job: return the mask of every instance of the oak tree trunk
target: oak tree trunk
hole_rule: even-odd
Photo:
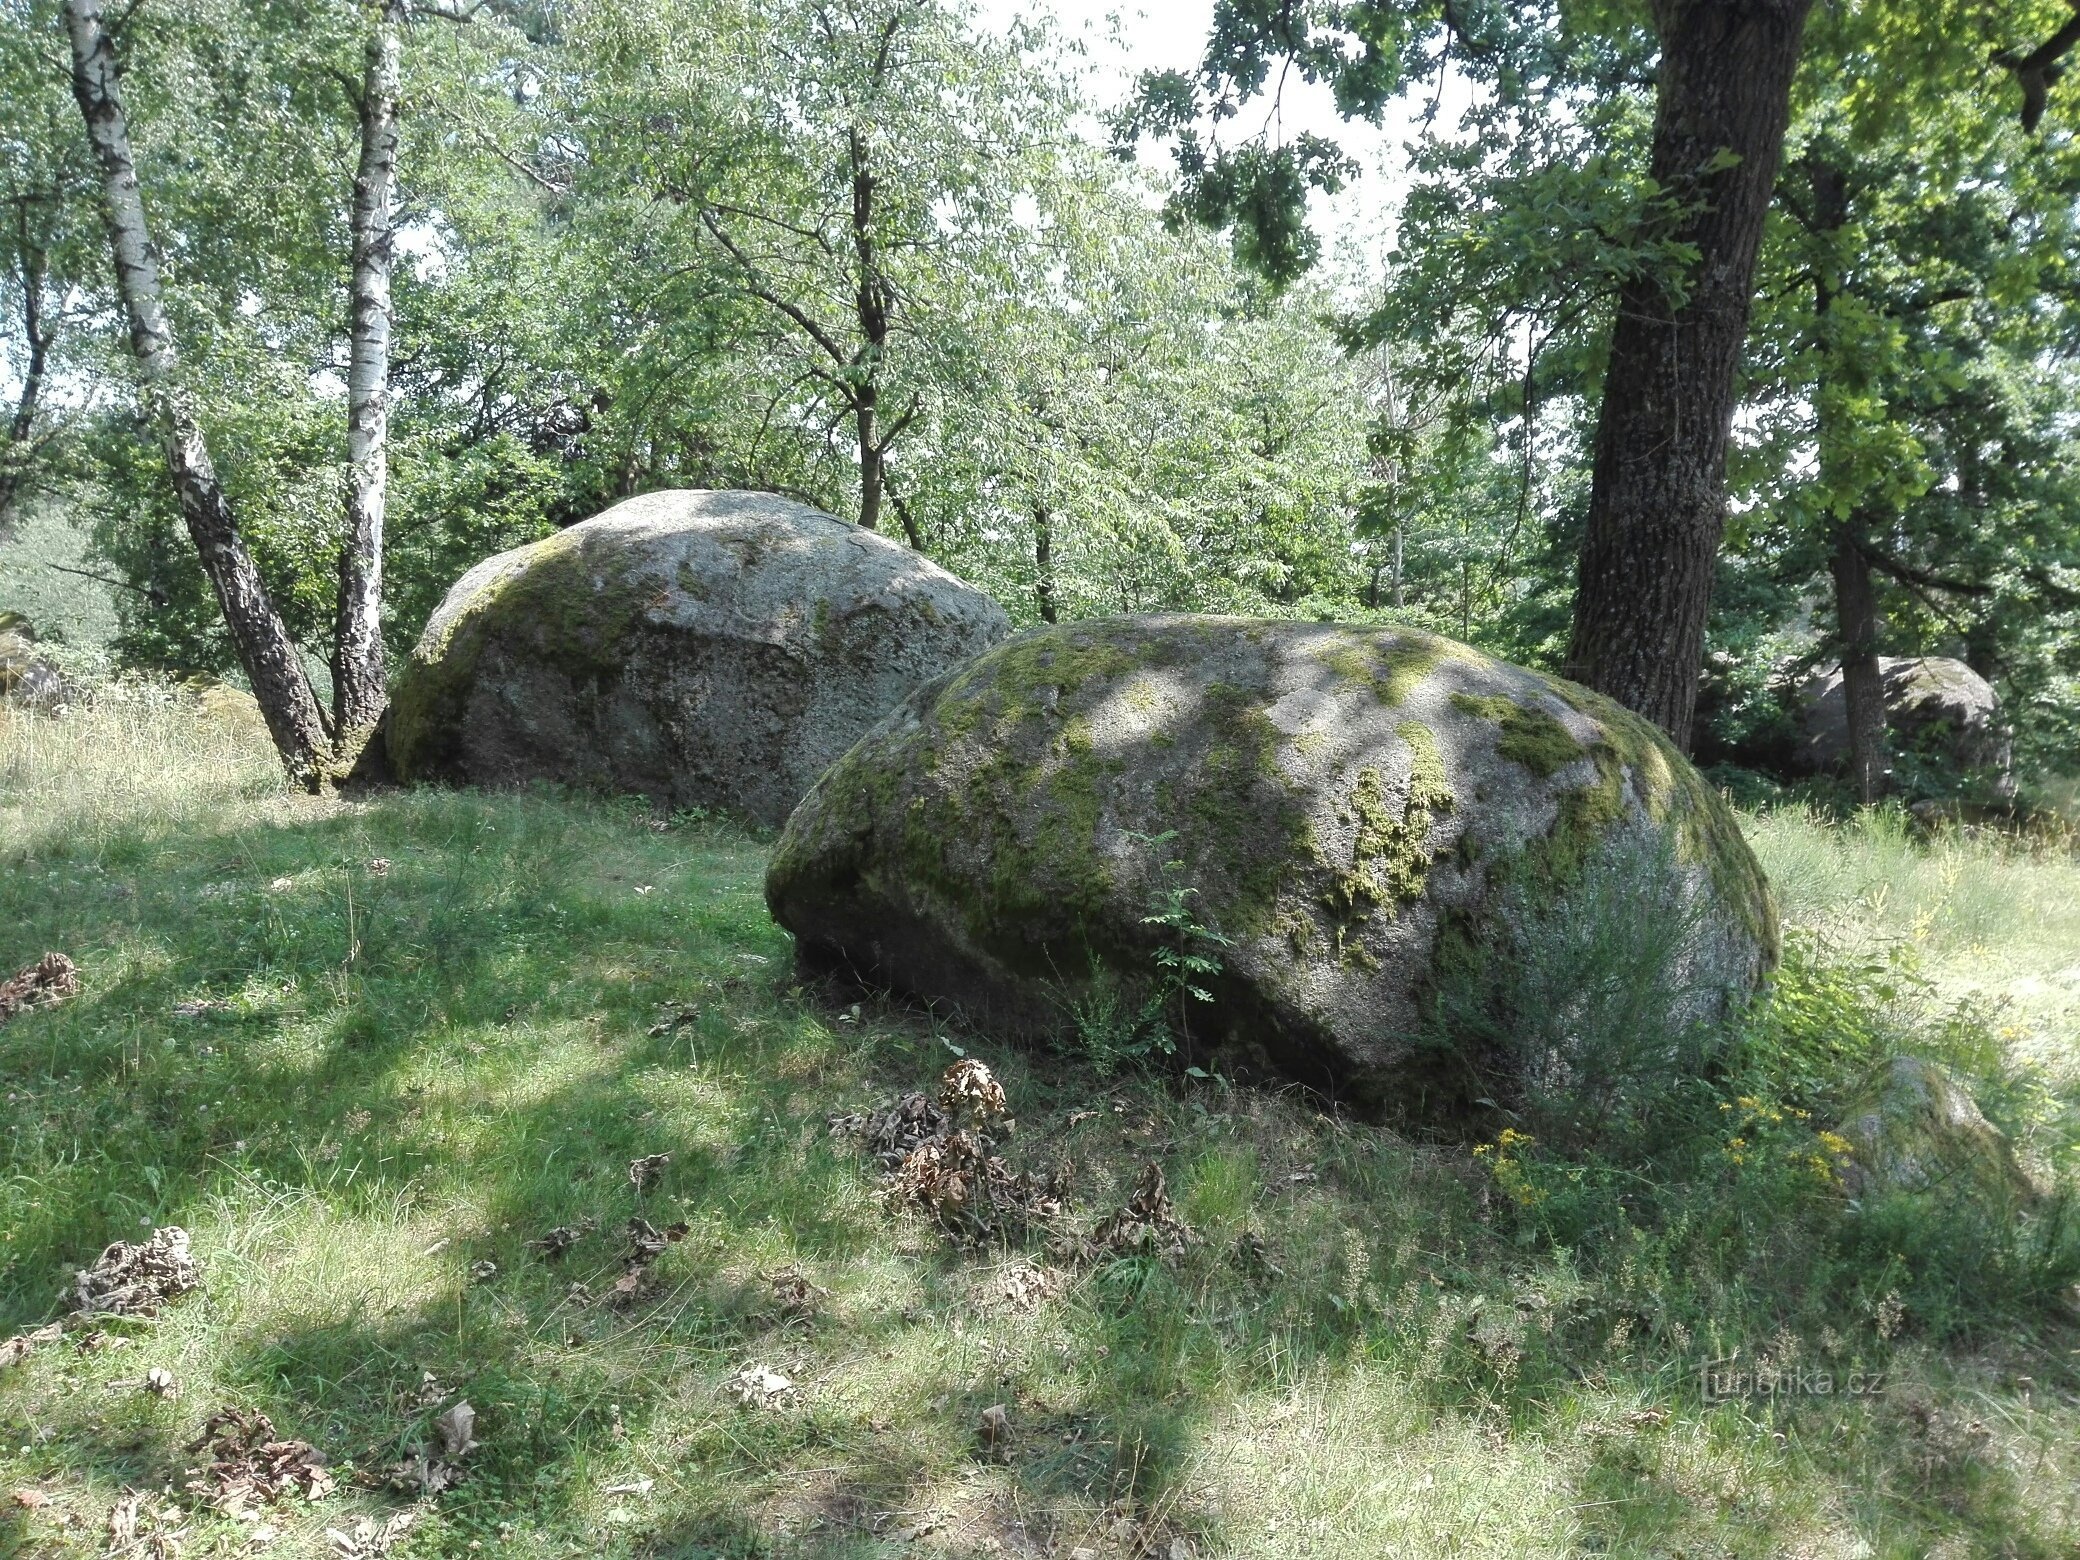
[[[354,187],[352,214],[350,362],[347,390],[349,432],[345,535],[339,561],[339,585],[333,661],[335,743],[341,763],[350,763],[381,715],[386,697],[385,657],[380,622],[386,494],[391,320],[392,214],[397,155],[401,44],[394,5],[386,5],[368,45],[359,109],[360,155]]]
[[[1678,302],[1660,278],[1644,277],[1621,288],[1594,454],[1592,490],[1566,674],[1648,718],[1688,751],[1716,558],[1724,524],[1724,469],[1758,250],[1790,112],[1790,91],[1810,0],[1655,0],[1654,19],[1661,46],[1650,171],[1657,184],[1684,205],[1672,236],[1697,252]]]
[[[324,719],[298,653],[241,538],[213,465],[190,398],[178,380],[179,358],[164,309],[156,254],[151,244],[120,96],[114,50],[98,0],[63,0],[72,53],[73,87],[103,179],[103,215],[109,234],[118,291],[125,309],[146,412],[163,430],[170,469],[185,522],[222,609],[237,653],[289,774],[298,783],[315,787],[324,781],[329,745]]]
[[[1886,714],[1878,648],[1879,629],[1876,590],[1868,557],[1860,543],[1863,517],[1859,515],[1838,525],[1829,564],[1834,584],[1845,710],[1849,777],[1860,803],[1872,803],[1884,793],[1889,777],[1886,755]]]

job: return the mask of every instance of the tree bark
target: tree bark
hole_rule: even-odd
[[[0,542],[6,541],[16,527],[18,502],[27,483],[34,452],[36,421],[48,367],[48,353],[55,336],[55,327],[46,325],[43,315],[43,291],[48,259],[29,229],[29,196],[16,201],[18,230],[17,247],[21,271],[22,317],[27,356],[15,411],[9,423],[7,446],[0,453]]]
[[[1051,511],[1044,502],[1036,498],[1033,504],[1034,536],[1034,555],[1036,571],[1036,603],[1041,621],[1051,624],[1058,622],[1057,587],[1053,559],[1053,532]]]
[[[1654,10],[1661,51],[1650,170],[1657,183],[1685,205],[1672,237],[1695,247],[1698,257],[1679,303],[1658,277],[1635,280],[1621,290],[1594,453],[1592,492],[1566,673],[1653,721],[1688,751],[1717,551],[1723,533],[1725,458],[1736,399],[1736,377],[1750,314],[1754,268],[1790,113],[1790,89],[1810,0],[1656,0]]]
[[[1821,490],[1831,505],[1848,505],[1849,514],[1835,522],[1830,560],[1835,599],[1838,648],[1843,685],[1848,776],[1859,802],[1869,804],[1882,795],[1889,777],[1885,748],[1886,716],[1879,656],[1879,623],[1875,583],[1864,542],[1873,528],[1874,518],[1853,503],[1856,495],[1840,492],[1841,459],[1833,387],[1840,387],[1852,372],[1832,327],[1833,305],[1843,286],[1839,237],[1849,219],[1849,181],[1841,166],[1818,154],[1805,165],[1812,191],[1807,227],[1824,248],[1814,263],[1814,326],[1811,339],[1818,370],[1815,387]]]
[[[883,492],[883,450],[876,442],[877,393],[873,384],[859,386],[854,395],[854,411],[857,427],[861,490],[858,524],[869,532],[878,530]]]
[[[1860,514],[1838,524],[1829,565],[1834,582],[1845,708],[1849,777],[1860,803],[1877,801],[1887,787],[1889,772],[1885,750],[1886,714],[1878,648],[1878,612],[1874,581],[1867,555],[1860,544],[1864,517]]]
[[[345,535],[340,556],[334,651],[334,742],[341,763],[350,764],[381,716],[386,697],[385,655],[380,622],[386,495],[391,321],[392,213],[397,156],[401,51],[396,0],[388,0],[369,40],[359,107],[360,157],[354,186],[352,216],[350,363],[347,390],[349,432]]]
[[[190,398],[178,380],[179,358],[163,305],[157,258],[151,243],[120,96],[114,49],[97,0],[64,0],[75,94],[103,181],[103,212],[146,411],[163,429],[169,466],[185,522],[223,611],[233,644],[292,781],[314,787],[324,782],[329,745],[323,717],[295,646],[246,547],[216,474]]]
[[[852,402],[857,426],[861,488],[859,523],[866,530],[877,530],[882,506],[886,452],[909,418],[899,416],[884,433],[878,430],[879,376],[889,332],[889,290],[881,271],[874,224],[875,180],[862,134],[855,128],[847,133],[852,187],[852,232],[857,270],[854,306],[862,341],[853,366],[856,376]]]

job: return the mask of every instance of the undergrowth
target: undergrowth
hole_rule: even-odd
[[[1965,1068],[2041,1174],[2069,1173],[2064,1077],[2031,1061],[2064,1053],[2053,1007],[2002,1005],[1947,916],[1971,913],[1973,855],[1916,936],[1919,888],[1940,881],[1940,854],[1783,817],[1756,830],[1805,938],[1694,1112],[1705,1129],[1632,1163],[1512,1125],[1472,1147],[1418,1144],[1275,1093],[1018,1052],[867,995],[800,985],[760,899],[765,841],[717,821],[654,819],[639,805],[544,793],[421,792],[343,804],[285,795],[259,736],[141,701],[0,729],[0,977],[54,949],[80,964],[83,994],[0,1027],[8,1132],[0,1150],[0,1333],[50,1321],[74,1267],[156,1225],[190,1229],[205,1285],[148,1322],[107,1321],[0,1373],[0,1549],[98,1557],[129,1491],[184,1552],[357,1553],[409,1511],[396,1556],[1385,1555],[2070,1555],[2080,1541],[2080,1383],[2064,1296],[2029,1292],[2059,1270],[2012,1246],[2006,1273],[1944,1274],[1930,1254],[1972,1234],[1846,1207],[1822,1130],[1856,1064],[1921,1045]],[[956,1236],[882,1197],[880,1168],[825,1122],[933,1083],[957,1051],[988,1062],[1018,1121],[1000,1147],[1015,1169],[1059,1172],[1069,1209],[1053,1228]],[[234,1520],[184,1491],[200,1425],[220,1407],[254,1409],[331,1456],[338,1490]],[[1991,861],[2038,955],[1999,950],[2000,979],[2052,979],[2077,956],[2055,936],[2070,862]],[[1195,1236],[1176,1256],[1092,1244],[1153,1162]],[[461,1483],[417,1496],[384,1478],[459,1397],[478,1413]],[[631,1215],[679,1233],[626,1309],[609,1304]],[[744,1403],[729,1385],[753,1365],[787,1377],[791,1395]],[[1001,1404],[1009,1441],[977,1428]]]

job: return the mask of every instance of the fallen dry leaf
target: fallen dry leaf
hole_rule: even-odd
[[[50,1006],[78,994],[80,986],[77,968],[71,960],[62,954],[47,952],[37,963],[24,969],[0,986],[0,1027],[19,1013],[33,1007]]]
[[[460,1401],[435,1419],[434,1428],[440,1439],[442,1456],[457,1460],[479,1445],[473,1436],[475,1411],[467,1401]]]
[[[38,1347],[59,1340],[63,1335],[63,1323],[52,1323],[0,1342],[0,1369],[20,1364]]]
[[[790,1379],[768,1366],[754,1363],[741,1368],[725,1385],[725,1390],[740,1404],[747,1407],[775,1408],[798,1397],[798,1389]]]
[[[1168,1194],[1161,1165],[1150,1161],[1140,1172],[1133,1193],[1126,1204],[1094,1230],[1091,1243],[1095,1249],[1120,1254],[1143,1252],[1172,1257],[1179,1256],[1199,1238],[1177,1214]]]
[[[176,1380],[170,1371],[162,1367],[151,1367],[147,1372],[143,1384],[145,1390],[158,1397],[168,1399],[178,1396],[178,1388]]]
[[[994,1289],[996,1296],[1020,1309],[1032,1309],[1063,1288],[1066,1276],[1060,1272],[1022,1261],[1013,1263],[997,1274]]]
[[[821,1300],[828,1298],[829,1292],[811,1282],[799,1265],[791,1264],[774,1272],[761,1275],[772,1291],[774,1300],[781,1311],[790,1316],[806,1316],[813,1312]]]
[[[34,1488],[23,1488],[14,1491],[11,1498],[14,1504],[22,1509],[37,1510],[52,1504],[52,1497],[45,1492]]]
[[[418,1519],[419,1513],[413,1510],[395,1512],[379,1527],[372,1518],[364,1517],[358,1520],[350,1532],[330,1527],[326,1531],[327,1538],[341,1554],[354,1560],[383,1555],[407,1534]]]
[[[581,1240],[585,1232],[582,1226],[568,1225],[553,1228],[540,1237],[526,1244],[540,1252],[544,1259],[553,1261],[559,1259]]]
[[[80,1316],[109,1315],[155,1315],[161,1304],[197,1287],[201,1281],[200,1265],[190,1252],[188,1232],[176,1225],[154,1229],[143,1243],[112,1242],[91,1267],[77,1270],[74,1285],[75,1314]]]
[[[647,1155],[632,1161],[628,1168],[628,1178],[638,1192],[642,1192],[661,1177],[673,1158],[669,1152]]]
[[[331,1492],[335,1482],[323,1453],[306,1441],[277,1438],[274,1426],[265,1414],[232,1408],[219,1411],[206,1421],[201,1436],[185,1448],[190,1452],[207,1451],[212,1459],[185,1486],[220,1509],[236,1514],[258,1501],[271,1501],[294,1489],[313,1502]]]
[[[974,1058],[962,1058],[947,1068],[941,1079],[939,1097],[940,1106],[951,1114],[966,1116],[972,1125],[980,1129],[1004,1116],[1008,1109],[1005,1091],[985,1064]]]

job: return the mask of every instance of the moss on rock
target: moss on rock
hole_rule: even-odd
[[[1146,918],[1162,893],[1187,888],[1195,916],[1226,937],[1212,1010],[1193,1018],[1202,1042],[1260,1047],[1300,1075],[1380,1100],[1412,1059],[1431,960],[1447,926],[1477,937],[1526,868],[1561,889],[1624,829],[1679,836],[1678,850],[1703,861],[1721,843],[1713,821],[1731,816],[1671,748],[1566,686],[1432,636],[1325,625],[1159,616],[1051,626],[1009,640],[918,695],[835,767],[787,825],[768,879],[769,903],[807,950],[1015,1033],[1060,1034],[1092,979],[1129,987],[1152,980],[1159,937]],[[1751,867],[1725,897],[1737,927],[1770,922],[1766,893]]]
[[[1520,764],[1543,780],[1587,755],[1585,747],[1560,721],[1546,711],[1500,695],[1478,696],[1455,692],[1451,701],[1454,708],[1495,722],[1502,728],[1496,751],[1503,757]]]

